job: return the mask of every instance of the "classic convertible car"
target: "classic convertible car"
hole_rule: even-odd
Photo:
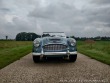
[[[65,32],[43,32],[43,34],[41,38],[36,38],[33,42],[33,53],[32,51],[33,60],[35,63],[40,61],[41,58],[52,57],[61,57],[66,58],[71,62],[75,62],[77,58],[77,51],[76,44],[76,40],[72,38],[67,38],[65,34],[63,33]]]

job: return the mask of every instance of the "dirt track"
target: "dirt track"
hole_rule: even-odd
[[[81,54],[78,54],[78,58],[76,62],[74,63],[70,63],[67,61],[58,59],[58,60],[55,59],[51,60],[41,61],[40,63],[36,63],[36,65],[32,60],[32,58],[31,53],[26,56],[15,62],[4,68],[0,70],[0,83],[110,83],[110,66],[107,65],[90,58],[85,56]]]

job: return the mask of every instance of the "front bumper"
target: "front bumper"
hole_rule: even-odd
[[[67,56],[72,55],[76,55],[77,53],[77,51],[73,51],[75,52],[50,52],[38,53],[33,52],[32,55],[35,56],[40,56],[40,55],[45,56],[48,55],[46,56],[56,55],[60,55],[58,56],[63,55],[69,55]]]

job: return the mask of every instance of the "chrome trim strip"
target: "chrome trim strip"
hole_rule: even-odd
[[[36,56],[40,56],[42,54],[40,53],[34,53],[33,51],[32,55]]]
[[[70,54],[68,55],[77,54],[77,51],[73,52],[45,52],[44,55],[65,55]]]
[[[63,55],[73,55],[77,54],[77,51],[73,52],[44,52],[43,56],[44,55],[60,55],[58,56]],[[32,53],[32,55],[37,56],[43,55],[40,53]]]
[[[66,52],[45,52],[44,55],[66,55],[68,53]]]

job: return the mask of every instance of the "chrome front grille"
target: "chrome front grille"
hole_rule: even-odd
[[[51,51],[58,51],[66,49],[68,47],[66,45],[58,44],[53,44],[49,45],[46,45],[44,46],[44,50]]]

